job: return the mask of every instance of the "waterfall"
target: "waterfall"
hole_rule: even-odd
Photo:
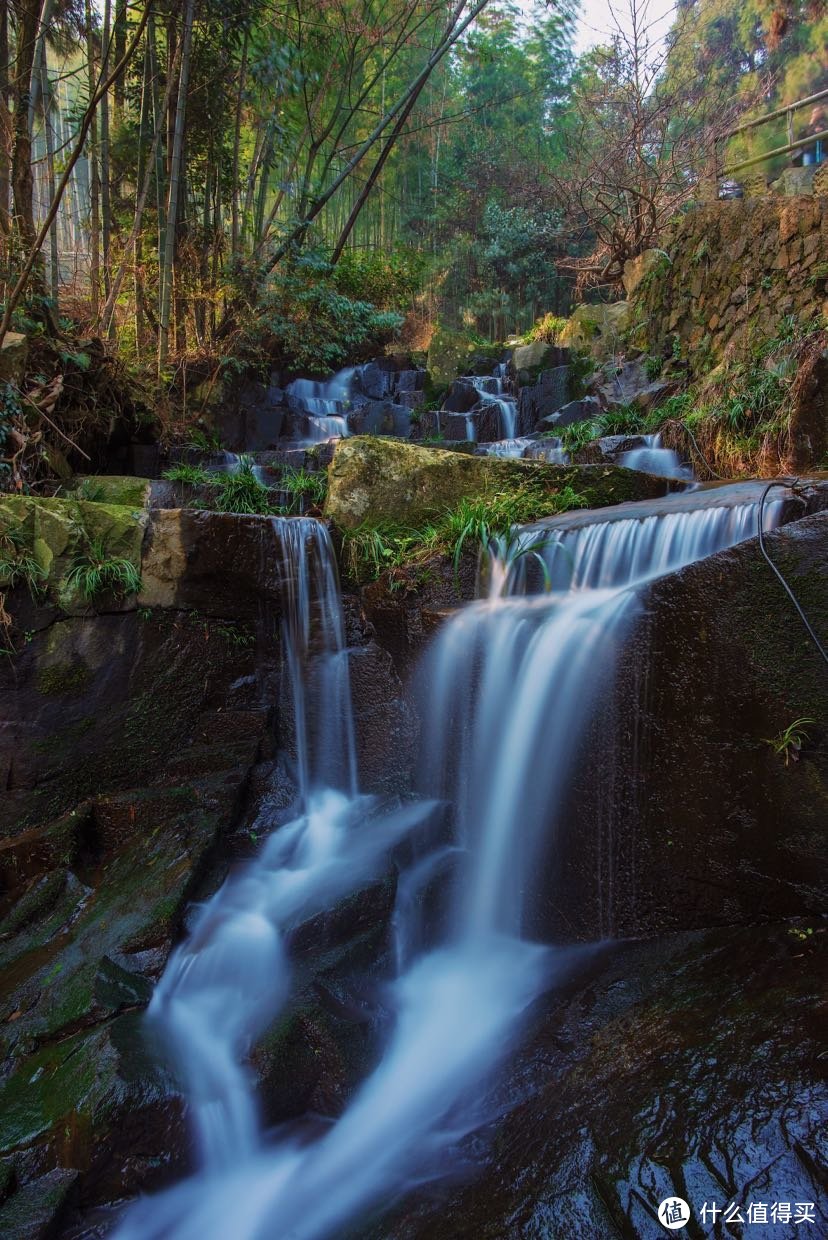
[[[346,410],[351,398],[354,380],[357,372],[352,366],[341,371],[328,380],[320,381],[301,378],[294,380],[287,386],[286,391],[293,404],[305,413],[308,425],[308,442],[323,442],[336,437],[346,437],[348,433]]]
[[[618,463],[627,468],[669,478],[693,479],[694,475],[692,469],[683,463],[675,451],[661,447],[661,434],[652,434],[644,436],[646,446],[623,453],[618,459]]]
[[[750,503],[611,520],[581,513],[578,527],[544,523],[517,533],[507,545],[515,564],[540,555],[554,588],[534,596],[515,593],[531,574],[506,572],[504,589],[455,613],[440,630],[419,674],[425,704],[420,798],[392,808],[351,789],[351,742],[312,722],[314,679],[299,674],[316,657],[339,659],[345,651],[335,568],[326,534],[310,519],[277,522],[275,530],[285,578],[285,641],[288,647],[304,805],[294,821],[273,831],[256,860],[205,904],[187,940],[173,954],[149,1006],[189,1094],[200,1160],[199,1170],[182,1183],[129,1209],[117,1234],[123,1240],[257,1240],[333,1240],[354,1228],[367,1211],[386,1208],[412,1185],[444,1174],[458,1158],[457,1145],[490,1116],[484,1101],[492,1074],[519,1039],[528,1011],[569,955],[532,941],[530,917],[544,863],[554,848],[566,795],[596,701],[611,687],[618,653],[641,606],[642,588],[649,580],[755,533],[758,504]],[[392,1020],[384,1054],[340,1116],[319,1135],[263,1134],[244,1058],[290,993],[289,930],[384,872],[392,847],[425,820],[437,801],[453,806],[454,840],[416,858],[400,877],[393,921],[395,974],[383,998]],[[436,881],[444,895],[442,916],[425,925],[422,892]],[[323,676],[324,690],[339,693],[333,723],[350,730],[344,684],[335,692]],[[780,523],[783,503],[766,506],[767,528]]]

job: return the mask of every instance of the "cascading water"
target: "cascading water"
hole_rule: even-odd
[[[613,520],[583,518],[576,530],[544,522],[511,538],[506,563],[488,600],[468,605],[445,624],[427,657],[421,683],[430,696],[425,709],[422,799],[393,809],[353,792],[352,741],[315,725],[306,698],[314,676],[301,673],[317,658],[345,661],[334,561],[323,528],[308,519],[275,523],[286,582],[285,633],[293,692],[303,813],[272,833],[259,858],[204,906],[187,941],[174,952],[149,1008],[178,1065],[190,1100],[201,1161],[201,1170],[180,1185],[131,1208],[118,1231],[122,1240],[265,1240],[327,1240],[352,1229],[367,1210],[388,1206],[410,1185],[444,1173],[459,1142],[488,1116],[482,1100],[490,1075],[518,1038],[528,1007],[547,985],[561,956],[528,937],[531,903],[544,855],[553,847],[573,765],[598,692],[612,682],[615,655],[638,611],[641,588],[649,580],[755,533],[756,502]],[[385,997],[394,1021],[385,1053],[340,1117],[318,1138],[263,1135],[244,1061],[254,1041],[285,1001],[290,983],[287,931],[383,872],[391,848],[429,815],[437,797],[453,804],[455,838],[420,856],[400,877],[393,926],[397,974]],[[554,591],[526,597],[513,592],[530,575],[511,571],[534,554],[544,558]],[[447,904],[437,926],[423,924],[423,890],[441,877]],[[343,679],[333,721],[351,734]],[[781,502],[765,507],[768,528],[781,520]]]
[[[694,476],[691,468],[683,463],[676,452],[662,447],[659,433],[644,436],[646,446],[622,454],[617,462],[626,468],[646,472],[657,476],[692,480]]]
[[[292,381],[286,389],[287,394],[305,414],[307,419],[309,442],[323,442],[335,437],[344,437],[348,435],[346,408],[351,399],[352,387],[356,373],[356,368],[347,368],[334,375],[331,379],[322,381],[303,378]]]

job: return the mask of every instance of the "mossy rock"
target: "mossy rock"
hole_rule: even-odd
[[[146,508],[149,502],[151,483],[149,479],[132,476],[110,475],[91,475],[75,477],[71,490],[67,491],[67,497],[93,502],[139,509]]]
[[[584,304],[577,307],[561,334],[560,344],[572,348],[588,349],[597,360],[620,351],[622,339],[631,324],[630,305],[625,300],[610,304]]]
[[[15,536],[21,552],[35,561],[41,572],[34,582],[49,600],[68,612],[86,609],[87,601],[80,598],[68,582],[74,559],[93,541],[102,544],[109,556],[128,560],[140,571],[142,545],[148,518],[143,507],[75,499],[38,498],[27,496],[8,496],[0,498],[0,536],[8,532]]]
[[[339,442],[329,472],[329,488],[324,515],[343,530],[391,522],[415,527],[455,509],[462,499],[482,499],[530,485],[549,496],[570,486],[593,508],[630,500],[651,498],[664,494],[664,481],[636,471],[608,466],[560,466],[537,462],[462,454],[417,446],[390,439],[356,437]]]
[[[477,338],[466,332],[438,327],[432,338],[428,353],[428,370],[433,384],[440,388],[448,386],[455,378],[470,371],[475,355],[481,354],[481,343]]]

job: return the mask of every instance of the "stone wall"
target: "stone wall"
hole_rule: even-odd
[[[632,297],[632,323],[638,326],[649,351],[669,356],[679,348],[696,375],[704,372],[745,340],[746,332],[762,339],[776,335],[784,316],[793,315],[804,323],[825,312],[828,280],[828,197],[802,197],[790,198],[760,198],[698,205],[674,220],[662,246],[667,257],[644,278]]]

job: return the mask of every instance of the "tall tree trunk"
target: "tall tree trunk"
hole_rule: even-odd
[[[115,63],[119,63],[123,58],[126,46],[127,30],[127,0],[115,0],[113,36],[113,54]],[[114,96],[115,118],[120,121],[124,106],[124,79],[121,77],[116,80],[114,87]]]
[[[98,137],[97,112],[91,119],[87,157],[89,172],[90,205],[89,222],[90,244],[90,295],[93,319],[97,322],[100,302],[101,231],[100,208],[100,180],[98,164]],[[87,29],[87,64],[88,86],[90,99],[94,96],[96,84],[95,53],[95,41],[91,0],[85,0],[85,14]]]
[[[235,259],[239,253],[240,232],[239,227],[239,203],[240,147],[243,107],[243,96],[246,79],[248,48],[248,31],[245,29],[239,72],[235,117],[232,174],[231,203],[231,258]]]
[[[14,122],[14,141],[12,159],[12,181],[15,222],[18,235],[23,247],[28,250],[32,248],[35,238],[33,210],[33,181],[31,157],[31,131],[29,121],[32,76],[41,10],[41,0],[23,0],[17,7],[17,42],[15,68],[13,80]]]
[[[161,308],[159,330],[158,364],[160,372],[166,361],[169,349],[170,312],[172,293],[172,281],[179,202],[179,195],[186,117],[186,107],[192,37],[194,0],[186,0],[181,59],[170,168],[169,195],[167,209],[167,224],[161,280]]]
[[[46,46],[44,41],[40,48],[40,60],[41,98],[44,123],[47,163],[47,190],[49,203],[53,200],[56,192],[54,127],[53,118],[55,103],[49,78]],[[52,224],[50,231],[50,290],[52,300],[57,311],[59,292],[60,269],[57,218]]]
[[[111,286],[111,249],[112,227],[110,154],[110,113],[108,92],[101,98],[101,146],[100,150],[103,257],[103,270],[104,288],[107,299]],[[111,0],[105,0],[103,23],[101,76],[107,76],[110,60],[111,14]]]
[[[10,213],[11,162],[12,140],[12,121],[10,109],[9,74],[9,7],[8,0],[0,0],[0,232],[6,240],[9,236],[11,222]]]

